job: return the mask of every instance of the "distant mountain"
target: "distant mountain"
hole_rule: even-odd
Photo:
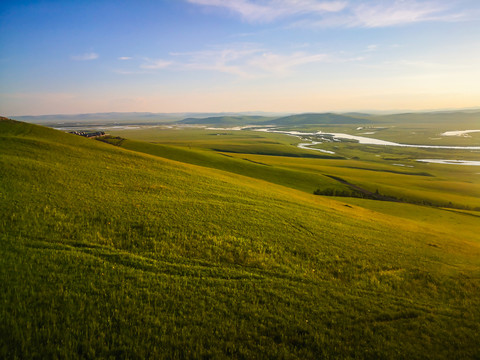
[[[217,117],[195,118],[187,118],[177,122],[177,123],[182,124],[188,124],[211,125],[248,125],[268,122],[272,117],[256,116],[215,116]]]
[[[306,113],[304,114],[292,115],[275,119],[268,121],[263,124],[288,125],[295,125],[328,124],[363,124],[372,123],[372,121],[364,118],[362,118],[332,113]]]
[[[172,114],[160,113],[138,112],[111,112],[107,113],[97,113],[75,114],[60,114],[50,115],[28,116],[12,116],[14,119],[31,123],[44,124],[73,123],[102,123],[102,124],[110,122],[112,123],[117,122],[121,123],[128,122],[145,122],[149,123],[154,122],[159,122],[174,121],[185,116],[185,114]]]
[[[193,112],[179,113],[161,113],[139,112],[109,112],[107,113],[64,114],[43,115],[33,116],[11,116],[9,117],[21,121],[45,125],[71,124],[112,124],[116,123],[129,124],[139,124],[144,123],[148,124],[155,123],[165,123],[181,121],[180,123],[189,124],[220,124],[224,122],[229,125],[237,125],[245,124],[245,121],[261,121],[263,118],[267,120],[280,116],[284,116],[284,113],[245,112],[239,113],[225,112],[217,113],[197,113]],[[204,120],[212,118],[214,120]]]
[[[283,113],[247,112],[195,113],[191,112],[181,113],[122,112],[42,115],[36,116],[7,116],[10,118],[26,122],[51,126],[57,126],[61,124],[67,126],[88,125],[123,124],[147,124],[168,123],[231,126],[253,125],[257,124],[266,125],[329,125],[383,123],[401,122],[406,123],[428,122],[433,123],[455,123],[461,121],[477,127],[480,122],[480,109],[467,109],[463,110],[420,112],[412,112],[389,114],[378,114],[374,112],[370,114],[357,112],[339,113],[309,113],[290,115]]]
[[[419,112],[405,113],[386,115],[370,116],[370,118],[376,122],[393,123],[391,122],[414,123],[433,123],[431,124],[440,123],[444,124],[446,123],[454,125],[457,123],[467,124],[471,124],[471,126],[479,126],[480,122],[480,111],[475,111],[449,111],[427,112]]]
[[[368,113],[354,112],[349,112],[347,113],[343,113],[340,115],[344,115],[352,117],[367,117],[372,115]]]

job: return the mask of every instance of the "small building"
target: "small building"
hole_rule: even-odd
[[[73,131],[69,131],[69,133],[89,138],[96,137],[105,136],[105,132],[103,131],[95,131],[97,132],[89,131],[75,130]]]

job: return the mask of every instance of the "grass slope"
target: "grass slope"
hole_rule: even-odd
[[[339,177],[349,182],[373,192],[377,190],[381,193],[417,203],[425,202],[438,206],[447,206],[450,202],[458,208],[480,209],[480,182],[474,169],[464,166],[460,166],[454,171],[447,165],[430,166],[426,164],[420,164],[413,168],[395,166],[377,161],[343,160],[327,160],[321,161],[313,159],[298,159],[271,157],[256,155],[243,155],[243,157],[257,162],[261,162],[271,166],[281,166],[292,171],[298,170],[304,173],[327,175]],[[408,164],[415,162],[404,162]]]
[[[332,156],[316,151],[301,149],[294,145],[298,142],[298,138],[293,137],[282,134],[277,134],[253,131],[246,131],[195,129],[183,129],[148,128],[144,129],[124,130],[113,129],[108,131],[111,134],[123,138],[162,145],[170,145],[187,149],[206,149],[224,153],[228,153],[259,154],[277,156],[319,158],[338,158],[338,156]]]
[[[33,125],[0,120],[0,304],[0,358],[226,358],[474,358],[480,356],[479,238],[467,238],[447,227],[437,231],[405,217],[398,218],[301,192],[265,181],[139,153]]]
[[[415,159],[422,158],[462,158],[475,160],[476,151],[432,149],[416,149],[347,143],[321,143],[319,147],[333,151],[335,155],[321,155],[310,150],[300,149],[294,145],[301,140],[286,135],[246,131],[226,131],[218,134],[203,130],[186,130],[152,129],[123,131],[124,135],[147,140],[155,143],[148,143],[144,141],[120,140],[111,137],[104,140],[132,150],[183,162],[214,168],[268,181],[311,193],[317,189],[343,192],[349,188],[331,179],[333,175],[375,194],[377,190],[382,194],[402,201],[461,209],[480,209],[480,180],[473,167],[418,163]]]
[[[183,147],[155,144],[139,141],[124,139],[119,144],[122,148],[190,164],[227,171],[233,173],[263,180],[311,193],[318,187],[330,186],[340,189],[347,189],[343,186],[340,186],[329,178],[318,173],[296,169],[290,169],[286,167],[282,167],[281,163],[277,165],[272,165],[249,159],[247,154],[240,154],[229,152],[220,152],[210,151],[203,149],[191,149]],[[101,140],[109,143],[116,144],[118,139],[110,137]],[[290,154],[295,158],[297,154]],[[278,153],[277,157],[284,153]],[[309,153],[300,155],[306,156]],[[322,158],[328,158],[327,155]]]

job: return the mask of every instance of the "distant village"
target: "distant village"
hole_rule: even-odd
[[[96,137],[104,136],[106,135],[104,131],[95,131],[97,132],[89,131],[69,131],[69,133],[85,137],[89,138]]]

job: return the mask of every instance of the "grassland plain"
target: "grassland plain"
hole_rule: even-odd
[[[475,221],[476,212],[449,211],[412,205],[352,199],[349,204],[283,185],[279,165],[278,175],[246,176],[223,169],[196,165],[114,146],[34,125],[0,120],[0,233],[2,262],[0,268],[0,358],[218,358],[478,358],[480,354],[480,241]],[[451,221],[438,228],[430,220],[440,214]],[[198,161],[207,161],[211,154],[197,153]],[[270,161],[281,157],[248,154]],[[372,210],[363,204],[382,203]],[[297,161],[314,161],[295,157]],[[245,167],[253,175],[254,168]]]
[[[327,176],[336,176],[372,192],[379,191],[383,194],[410,202],[467,209],[480,209],[480,178],[477,167],[418,163],[417,159],[428,158],[477,160],[479,155],[478,150],[432,149],[423,149],[360,144],[356,143],[325,142],[317,146],[336,154],[329,155],[310,150],[296,148],[296,144],[305,140],[281,134],[249,131],[210,130],[204,129],[171,130],[162,128],[114,131],[115,135],[129,137],[119,145],[125,148],[175,160],[203,166],[207,166],[269,181],[311,193],[317,189],[334,188],[342,192],[346,187]],[[394,141],[401,141],[401,134],[409,134],[409,124],[401,130],[395,130]],[[336,127],[336,131],[355,131],[348,127]],[[472,145],[470,138],[463,138],[463,146]],[[131,141],[130,137],[142,141]],[[115,142],[114,138],[106,141]],[[323,158],[329,161],[318,161]]]

